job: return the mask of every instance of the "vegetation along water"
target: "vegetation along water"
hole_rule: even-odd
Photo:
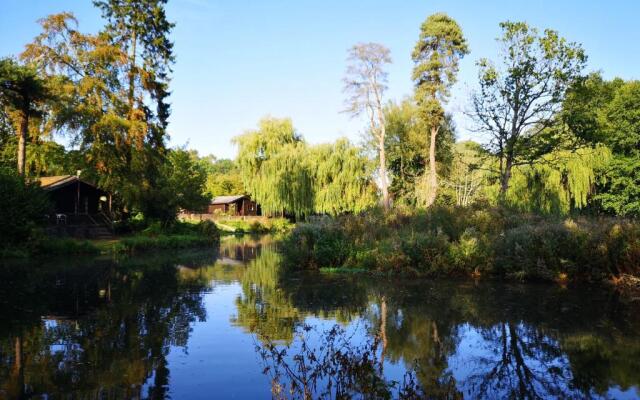
[[[616,46],[599,46],[606,56],[573,37],[579,29],[562,32],[505,17],[490,24],[469,3],[461,13],[417,12],[417,1],[385,2],[362,8],[346,23],[338,14],[352,5],[323,4],[330,13],[305,11],[281,24],[278,19],[304,2],[264,6],[261,2],[222,2],[150,0],[93,0],[80,15],[58,9],[29,28],[23,16],[60,6],[58,2],[1,2],[0,51],[11,41],[11,54],[0,54],[0,400],[31,398],[95,399],[296,398],[449,398],[640,398],[640,82],[637,75],[618,77],[595,62],[615,59]],[[571,16],[546,12],[530,20],[578,21],[608,36],[597,43],[610,43],[635,31],[606,15],[635,2],[609,7],[592,22],[580,16],[593,8],[570,6]],[[186,28],[210,26],[240,29],[249,39],[224,32],[184,40],[186,30],[172,20],[178,15],[199,20]],[[379,24],[374,36],[395,45],[347,39],[367,37],[357,29]],[[349,131],[321,132],[331,115]],[[405,13],[406,18],[386,17],[385,7]],[[289,101],[291,114],[270,116]],[[497,38],[481,45],[484,32],[494,32]],[[350,40],[338,53],[332,40]],[[225,12],[200,25],[211,10]],[[302,15],[311,15],[315,23],[298,24]],[[323,98],[328,90],[342,107]],[[286,85],[269,74],[286,74]],[[292,40],[297,51],[281,51]],[[226,12],[226,7],[243,7],[244,12]],[[220,91],[233,80],[233,93]],[[339,111],[357,124],[347,126]],[[342,81],[331,70],[339,65]]]
[[[218,248],[140,255],[127,259],[97,258],[52,261],[4,266],[0,271],[0,397],[9,399],[22,397],[129,398],[203,398],[219,397],[266,398],[365,396],[391,398],[510,398],[566,397],[575,398],[635,398],[640,395],[640,304],[615,290],[581,284],[568,286],[480,281],[434,281],[285,270],[276,238],[225,237]]]

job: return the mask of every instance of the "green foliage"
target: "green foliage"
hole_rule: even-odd
[[[443,104],[448,100],[450,87],[455,83],[460,61],[469,51],[467,44],[460,27],[457,22],[444,13],[436,13],[427,18],[421,27],[420,38],[413,51],[412,58],[415,64],[412,77],[415,84],[415,96],[418,109],[418,115],[429,131],[429,174],[424,174],[416,192],[420,195],[418,200],[427,206],[433,205],[436,200],[439,186],[437,160],[438,136],[440,127],[445,119]]]
[[[563,106],[562,118],[565,123],[572,132],[586,142],[608,146],[611,152],[610,162],[598,167],[597,195],[593,197],[605,211],[626,216],[640,216],[640,177],[639,173],[640,155],[640,82],[617,79],[605,82],[599,74],[592,74],[574,85],[569,92]]]
[[[153,236],[137,236],[122,238],[119,242],[114,245],[113,250],[116,253],[131,253],[143,251],[148,251],[162,249],[184,249],[198,247],[208,247],[213,245],[217,240],[210,237],[191,235],[163,235]]]
[[[218,196],[244,194],[245,191],[240,168],[234,160],[224,159],[217,159],[212,155],[207,157],[199,158],[198,161],[205,169],[207,174],[207,179],[205,185],[205,190],[204,194],[210,198]]]
[[[386,144],[388,168],[392,178],[390,188],[395,204],[416,206],[424,203],[420,201],[424,196],[423,180],[428,162],[428,136],[424,134],[428,127],[418,114],[418,107],[411,99],[406,99],[398,104],[391,102],[386,105],[384,112],[387,128]],[[446,115],[440,126],[438,135],[436,137],[436,146],[438,150],[438,170],[440,175],[447,176],[452,164],[454,152],[453,145],[455,141],[455,129],[450,115]]]
[[[460,59],[464,57],[469,51],[468,46],[461,29],[455,20],[443,13],[437,13],[428,17],[421,26],[420,37],[413,50],[412,57],[415,64],[412,76],[416,86],[416,98],[420,111],[420,116],[429,124],[437,126],[444,117],[444,111],[441,104],[448,97],[451,86],[456,82]]]
[[[157,180],[158,186],[152,190],[139,192],[142,197],[136,199],[140,210],[146,218],[159,220],[166,224],[174,221],[179,209],[196,210],[203,209],[208,203],[208,198],[203,195],[206,178],[206,173],[200,164],[194,161],[189,152],[182,149],[169,150],[164,162],[161,166]]]
[[[299,224],[284,241],[282,248],[284,259],[291,268],[317,268],[332,267],[361,268],[373,271],[434,276],[451,276],[488,275],[520,280],[590,279],[601,280],[624,274],[640,275],[640,225],[634,222],[611,218],[564,220],[512,212],[505,209],[485,209],[478,207],[455,208],[433,207],[424,212],[404,212],[400,210],[388,215],[373,212],[357,216],[346,215],[335,219],[324,219],[316,223]]]
[[[268,215],[280,214],[286,211],[297,216],[302,216],[311,212],[313,205],[310,174],[304,166],[304,144],[300,136],[294,129],[290,119],[282,119],[266,118],[260,121],[258,130],[248,132],[233,139],[239,147],[238,162],[241,168],[245,187],[262,209],[262,212]]]
[[[301,217],[314,213],[327,213],[333,215],[344,212],[357,212],[372,206],[375,201],[375,195],[372,185],[369,164],[359,151],[346,140],[339,140],[334,144],[314,146],[308,146],[296,132],[290,120],[286,119],[282,120],[268,118],[261,120],[258,131],[250,131],[234,139],[239,146],[238,163],[241,168],[245,187],[262,209],[265,215],[291,214],[297,217]]]
[[[567,132],[559,127],[561,120],[558,115],[567,90],[579,77],[586,63],[586,57],[580,45],[568,42],[555,31],[548,29],[541,34],[524,22],[504,22],[499,25],[502,29],[502,37],[498,39],[501,47],[500,60],[497,65],[487,59],[478,60],[480,89],[472,95],[472,99],[477,130],[488,134],[490,141],[486,148],[497,157],[496,171],[500,181],[500,194],[504,197],[509,187],[513,167],[520,165],[528,165],[535,162],[547,153],[565,149],[572,150],[576,143]]]
[[[286,218],[280,218],[272,217],[270,218],[260,218],[238,219],[222,219],[217,221],[221,226],[225,226],[233,228],[234,233],[272,233],[287,232],[293,228],[293,224]]]
[[[316,269],[322,267],[342,267],[347,259],[349,252],[346,246],[345,235],[335,223],[321,221],[320,223],[308,224],[298,224],[288,237],[284,243],[283,248],[285,259],[290,266],[298,268],[311,268]]]
[[[601,219],[595,220],[582,219],[574,221],[542,221],[513,228],[506,231],[503,240],[496,245],[495,272],[522,279],[531,278],[550,280],[558,277],[562,272],[572,278],[579,277],[600,280],[625,273],[637,276],[640,272],[638,261],[640,254],[640,228],[637,224],[627,221],[611,219]]]
[[[6,168],[0,168],[0,231],[2,235],[0,247],[24,246],[34,235],[34,230],[45,223],[50,207],[47,195],[42,190],[37,183],[28,183],[12,169]]]
[[[611,158],[610,150],[604,146],[597,146],[593,148],[585,147],[572,151],[556,151],[546,155],[533,164],[521,166],[514,168],[510,186],[505,197],[506,204],[527,212],[533,211],[549,214],[566,214],[573,211],[585,208],[591,200],[598,177],[597,172],[609,165]],[[494,202],[497,200],[499,188],[495,186],[488,189]]]
[[[453,154],[448,173],[443,177],[444,183],[444,189],[442,193],[445,203],[459,206],[469,206],[486,197],[485,190],[488,180],[487,168],[491,162],[489,155],[482,148],[480,144],[472,141],[459,142],[452,146]]]
[[[352,145],[345,139],[340,139],[334,143],[314,146],[308,148],[306,161],[312,176],[312,181],[314,198],[313,209],[315,213],[334,215],[350,212],[358,213],[372,207],[376,202],[376,189],[371,181],[372,167],[368,160],[362,156],[360,149]]]
[[[33,64],[20,65],[16,61],[7,58],[0,60],[0,107],[7,120],[12,122],[17,135],[17,170],[20,175],[25,175],[26,157],[26,143],[29,139],[29,131],[42,122],[45,105],[53,96],[47,82],[38,72]]]
[[[164,226],[157,222],[150,224],[142,231],[132,236],[124,237],[115,244],[111,250],[115,253],[131,253],[139,251],[146,251],[158,249],[183,249],[197,247],[208,247],[219,242],[220,236],[220,232],[213,221],[202,221],[198,223],[189,223],[177,222]]]
[[[115,203],[130,210],[145,210],[148,216],[154,218],[166,218],[166,211],[148,202],[162,196],[161,170],[166,155],[165,137],[169,108],[167,101],[170,66],[173,61],[172,46],[168,38],[172,25],[166,21],[163,8],[165,2],[149,0],[137,2],[95,1],[107,22],[105,29],[96,35],[83,34],[77,28],[77,22],[71,13],[62,13],[40,20],[43,32],[29,45],[21,56],[24,60],[37,64],[39,69],[48,73],[52,88],[59,101],[51,108],[49,117],[57,130],[70,135],[82,155],[76,159],[75,169],[83,169],[83,176],[116,195]]]
[[[93,243],[87,240],[81,240],[69,238],[56,238],[51,237],[47,238],[42,238],[37,244],[32,253],[39,256],[62,255],[95,255],[100,253],[100,249]]]
[[[610,146],[614,154],[613,162],[604,171],[600,196],[598,198],[605,210],[612,211],[619,215],[640,216],[640,81],[632,81],[624,84],[616,92],[610,103],[604,107],[600,115],[600,121],[605,143]]]

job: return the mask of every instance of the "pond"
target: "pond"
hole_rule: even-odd
[[[281,268],[276,239],[266,236],[255,238],[224,238],[219,249],[150,254],[126,259],[73,259],[0,267],[0,399],[29,398],[153,398],[194,399],[227,398],[241,399],[366,397],[371,398],[640,398],[640,304],[603,288],[485,282],[424,281],[312,273],[287,273]]]

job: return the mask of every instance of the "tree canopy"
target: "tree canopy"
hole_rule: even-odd
[[[499,39],[501,58],[497,64],[485,58],[478,60],[479,74],[479,90],[472,95],[473,113],[477,130],[488,135],[487,149],[498,158],[497,170],[500,180],[500,192],[503,196],[508,189],[514,166],[531,164],[567,141],[553,129],[559,121],[557,117],[567,90],[580,76],[586,62],[586,56],[580,45],[568,41],[553,30],[547,29],[542,33],[523,22],[504,22],[500,24],[502,35]]]

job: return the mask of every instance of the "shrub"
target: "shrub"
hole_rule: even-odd
[[[0,233],[2,237],[0,241],[0,247],[24,246],[28,244],[33,235],[36,228],[46,222],[46,216],[49,212],[50,206],[46,193],[41,189],[37,183],[28,183],[20,176],[11,169],[5,168],[0,168]]]
[[[144,236],[135,236],[121,239],[114,247],[113,250],[116,253],[129,253],[159,249],[179,249],[200,247],[204,247],[213,245],[218,240],[211,237],[188,235],[159,235],[154,237]]]
[[[303,223],[298,225],[293,231],[285,240],[283,244],[283,250],[286,254],[286,258],[289,265],[304,268],[335,267],[341,267],[345,262],[349,253],[346,244],[344,233],[335,224],[307,224]]]
[[[220,232],[216,225],[213,221],[208,220],[204,220],[197,224],[197,228],[200,234],[206,237],[212,238],[219,239]]]
[[[61,239],[57,238],[48,238],[39,241],[34,252],[41,255],[54,255],[77,254],[84,254],[89,255],[100,254],[100,249],[91,242],[87,240],[80,240],[68,238]]]
[[[405,210],[394,210],[386,214],[378,210],[359,215],[346,215],[335,218],[317,218],[312,223],[301,224],[291,232],[282,245],[285,260],[297,268],[345,267],[399,273],[405,272],[430,275],[469,275],[486,274],[521,280],[572,280],[579,279],[600,280],[624,274],[640,276],[640,225],[636,222],[612,218],[601,219],[583,218],[565,220],[531,214],[516,214],[508,209],[496,208],[457,208],[435,207],[427,211],[409,212]]]

